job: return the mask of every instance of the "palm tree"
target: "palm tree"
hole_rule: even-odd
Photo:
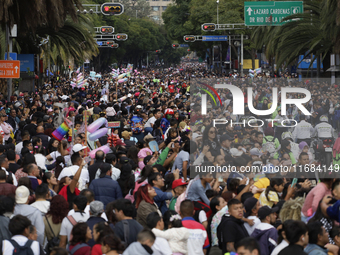
[[[54,30],[50,27],[45,27],[37,28],[37,36],[44,37],[49,37],[50,41],[50,54],[45,54],[49,51],[47,51],[48,44],[45,44],[43,48],[45,60],[49,57],[51,58],[52,62],[56,64],[58,60],[61,60],[65,67],[71,58],[76,62],[82,62],[86,59],[90,59],[95,56],[99,53],[98,49],[97,44],[93,37],[94,31],[93,25],[91,21],[89,16],[83,15],[79,15],[78,22],[73,22],[71,19],[67,18],[64,23],[64,26],[58,30]]]
[[[321,1],[309,1],[304,3],[304,13],[292,15],[283,20],[290,21],[279,27],[259,27],[253,30],[252,38],[259,50],[265,44],[266,55],[268,59],[275,57],[276,63],[279,67],[283,64],[287,65],[295,62],[299,55],[313,54],[314,58],[311,62],[312,64],[314,59],[322,54],[324,59],[332,52],[340,51],[339,32],[340,27],[336,24],[337,16],[337,5],[336,1],[330,0],[325,0]],[[324,66],[328,66],[328,63],[324,63]]]
[[[22,33],[34,32],[36,28],[44,24],[47,24],[54,29],[57,29],[63,26],[66,19],[69,15],[75,22],[77,19],[77,8],[82,9],[82,6],[80,0],[24,0],[0,0],[0,24],[3,29],[7,26],[11,27],[14,23],[18,25],[18,30]]]

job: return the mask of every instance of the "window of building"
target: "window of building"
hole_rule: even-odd
[[[159,21],[159,16],[157,15],[151,17],[156,21]]]
[[[159,11],[160,7],[158,6],[152,6],[152,10],[155,11]]]
[[[162,11],[165,11],[167,8],[167,6],[162,6]]]

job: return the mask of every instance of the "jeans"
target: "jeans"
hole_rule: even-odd
[[[148,133],[152,133],[153,129],[152,127],[148,127],[144,128],[144,134],[147,135]]]

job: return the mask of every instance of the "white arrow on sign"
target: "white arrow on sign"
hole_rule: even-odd
[[[19,66],[15,66],[15,73],[17,73],[18,67]]]
[[[247,10],[249,16],[250,16],[252,11],[251,7],[250,6]]]

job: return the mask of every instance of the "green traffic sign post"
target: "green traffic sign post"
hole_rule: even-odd
[[[245,26],[281,26],[288,21],[282,22],[282,19],[293,14],[302,13],[303,11],[303,2],[301,1],[257,1],[255,2],[244,2],[244,8]]]

